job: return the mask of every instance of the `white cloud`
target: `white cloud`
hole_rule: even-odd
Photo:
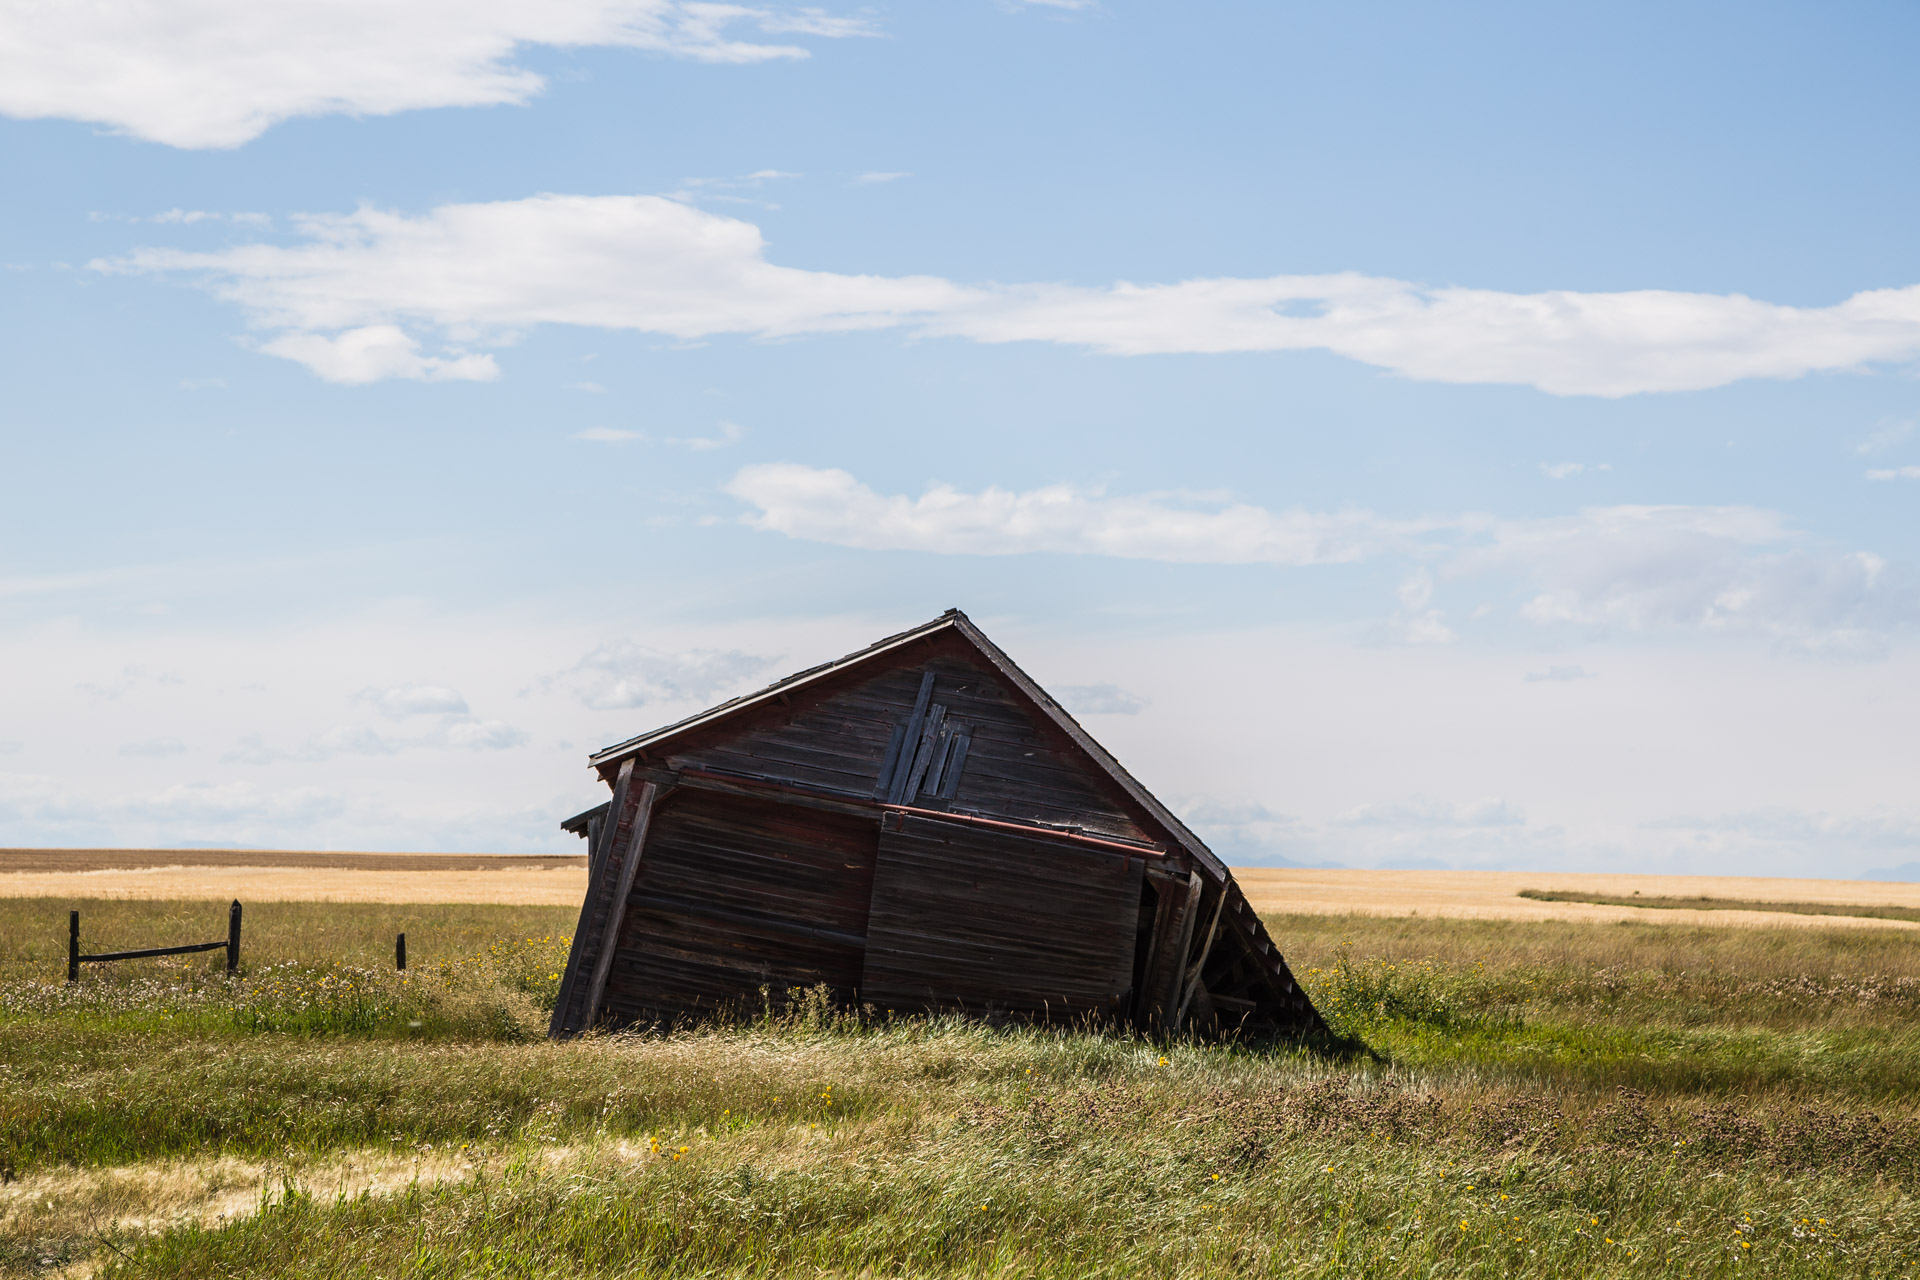
[[[1136,715],[1148,706],[1147,700],[1114,684],[1104,683],[1091,685],[1073,685],[1056,687],[1052,691],[1067,709],[1076,715],[1106,714],[1121,715]]]
[[[1452,643],[1459,637],[1444,621],[1444,614],[1440,609],[1429,608],[1434,592],[1434,582],[1431,572],[1423,567],[1407,577],[1395,590],[1402,609],[1388,620],[1388,629],[1395,639],[1402,643],[1421,645]]]
[[[15,830],[31,827],[72,830],[114,823],[172,831],[175,839],[194,837],[213,827],[231,835],[235,828],[263,823],[298,827],[336,816],[344,807],[338,796],[319,788],[307,787],[283,791],[263,791],[245,782],[180,784],[146,792],[127,793],[63,785],[50,778],[0,774],[0,822]]]
[[[1912,419],[1897,420],[1889,418],[1881,421],[1854,449],[1855,453],[1863,456],[1882,452],[1903,442],[1912,434],[1915,424]]]
[[[593,710],[628,710],[659,702],[710,703],[723,694],[736,693],[766,669],[771,659],[735,650],[696,649],[679,652],[663,652],[627,639],[595,648],[572,667],[548,679],[547,684],[559,683],[572,690],[583,706]]]
[[[687,437],[667,438],[664,443],[681,447],[693,452],[707,452],[731,446],[739,441],[745,433],[739,425],[730,421],[724,421],[719,424],[716,435]]]
[[[181,686],[184,682],[180,675],[165,671],[154,671],[140,665],[125,666],[117,678],[109,681],[88,681],[77,684],[75,688],[96,698],[118,700],[132,690],[162,686]]]
[[[187,751],[186,746],[177,738],[164,737],[122,744],[117,753],[123,756],[162,757],[181,755]]]
[[[643,431],[622,428],[592,427],[575,433],[573,439],[602,443],[655,442],[696,452],[707,452],[729,447],[743,438],[744,430],[737,423],[722,421],[713,435],[681,437],[654,437]]]
[[[327,381],[355,385],[395,378],[431,381],[492,381],[500,374],[491,354],[456,354],[449,356],[421,356],[418,341],[393,324],[378,324],[349,329],[331,337],[311,333],[288,333],[263,344],[261,350],[299,362]]]
[[[224,221],[238,225],[269,226],[272,220],[270,215],[257,212],[223,212],[174,208],[151,216],[151,221],[160,224],[182,224],[189,225],[205,221]]]
[[[0,755],[7,754],[16,754],[23,750],[25,744],[16,740],[0,740]]]
[[[763,169],[748,174],[731,177],[700,177],[683,179],[678,189],[666,193],[668,198],[689,203],[704,201],[756,206],[770,210],[778,210],[779,205],[756,195],[744,195],[739,193],[759,191],[769,182],[803,178],[803,174],[772,169]]]
[[[1409,828],[1474,828],[1520,826],[1526,823],[1525,813],[1502,799],[1485,799],[1467,802],[1450,802],[1416,797],[1405,801],[1372,803],[1358,807],[1332,820],[1335,826],[1375,826]]]
[[[277,336],[263,346],[336,381],[364,381],[379,377],[484,378],[496,375],[490,358],[460,352],[422,357],[404,326],[432,330],[454,343],[509,342],[536,324],[567,324],[697,339],[726,334],[766,337],[888,328],[988,342],[1050,341],[1117,355],[1325,350],[1421,381],[1522,384],[1555,394],[1610,396],[1710,388],[1749,378],[1786,378],[1920,357],[1920,285],[1863,292],[1828,307],[1786,307],[1744,297],[1657,291],[1523,294],[1418,284],[1351,273],[1086,288],[1048,284],[970,287],[936,277],[852,275],[773,265],[758,227],[663,197],[542,195],[515,201],[444,206],[417,217],[371,209],[297,219],[304,243],[243,245],[210,252],[146,249],[94,269],[193,275]]]
[[[857,185],[869,185],[890,183],[912,175],[910,171],[873,171],[860,174],[853,179],[853,183]]]
[[[1920,466],[1910,465],[1896,468],[1878,469],[1869,470],[1865,474],[1869,480],[1880,481],[1899,479],[1920,479]]]
[[[1180,818],[1222,857],[1239,864],[1294,864],[1298,858],[1314,856],[1319,850],[1309,830],[1297,817],[1276,812],[1257,802],[1228,800],[1207,796],[1175,796],[1169,802]]]
[[[439,685],[413,684],[380,689],[370,687],[355,695],[354,701],[370,703],[387,716],[398,718],[421,714],[466,714],[469,710],[467,702],[456,690]]]
[[[1555,682],[1576,682],[1582,680],[1596,678],[1596,673],[1586,671],[1581,665],[1551,665],[1543,672],[1528,672],[1524,677],[1524,681],[1528,683]]]
[[[1854,868],[1879,860],[1920,852],[1920,818],[1882,812],[1844,815],[1779,807],[1770,807],[1704,817],[1680,816],[1651,820],[1641,824],[1645,830],[1691,833],[1689,852],[1699,856],[1755,854],[1777,858],[1782,852],[1817,861],[1816,866]]]
[[[365,724],[337,725],[312,736],[292,750],[270,746],[258,733],[244,736],[221,758],[222,762],[267,765],[285,761],[312,763],[344,756],[376,757],[393,756],[403,752],[436,749],[500,750],[526,745],[531,739],[528,733],[500,720],[478,720],[466,715],[449,715],[431,729],[410,736],[389,734]]]
[[[1573,462],[1562,462],[1553,464],[1541,463],[1540,468],[1543,475],[1556,480],[1565,479],[1588,470],[1599,471],[1611,471],[1611,464],[1588,464]]]
[[[1882,632],[1920,619],[1920,601],[1907,583],[1888,580],[1885,560],[1868,552],[1838,553],[1812,550],[1777,512],[1745,507],[1619,506],[1587,509],[1575,516],[1495,523],[1486,543],[1462,550],[1445,570],[1456,576],[1501,571],[1515,573],[1536,592],[1519,611],[1528,620],[1545,625],[1560,623],[1641,630],[1670,626],[1767,635],[1795,647],[1838,654],[1878,649]]]
[[[446,725],[440,735],[446,745],[475,750],[501,750],[523,745],[531,740],[527,733],[503,721],[497,720],[464,721]]]
[[[867,22],[806,9],[795,11],[687,0],[281,0],[266,5],[242,0],[25,0],[0,8],[0,115],[87,121],[151,141],[191,148],[239,146],[288,118],[326,114],[381,115],[421,108],[525,103],[543,89],[544,79],[512,61],[521,46],[618,46],[716,64],[808,57],[805,47],[736,37],[734,31],[756,27],[765,34],[836,38],[874,34]]]
[[[1776,512],[1748,507],[1622,506],[1592,508],[1564,517],[1504,521],[1473,513],[1399,521],[1366,512],[1283,511],[1177,495],[1116,496],[1064,484],[1021,492],[990,488],[972,494],[937,484],[916,497],[878,494],[845,471],[792,464],[754,464],[738,471],[723,490],[754,508],[740,519],[751,527],[811,541],[863,549],[978,555],[1084,554],[1187,563],[1306,566],[1411,554],[1439,564],[1444,579],[1506,574],[1530,594],[1518,616],[1541,626],[1677,628],[1765,635],[1794,648],[1840,655],[1877,652],[1888,632],[1920,621],[1920,594],[1876,554],[1815,549]],[[1408,643],[1447,643],[1456,635],[1431,603],[1435,581],[1423,567],[1398,587],[1401,609],[1387,623],[1393,637]]]
[[[752,527],[797,538],[859,548],[993,555],[1053,552],[1192,563],[1307,565],[1356,561],[1436,527],[1430,522],[1384,520],[1364,511],[1332,513],[1274,512],[1251,505],[1182,500],[1176,495],[1114,497],[1064,484],[1020,492],[991,488],[973,494],[934,484],[918,498],[879,495],[845,471],[792,464],[757,464],[740,469],[723,490],[759,510],[741,518]]]

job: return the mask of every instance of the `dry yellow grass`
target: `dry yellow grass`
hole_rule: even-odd
[[[585,857],[152,850],[0,850],[0,897],[210,900],[484,904],[575,906],[586,888]],[[1613,896],[1688,897],[1920,908],[1920,884],[1808,879],[1485,871],[1395,871],[1242,867],[1235,871],[1252,905],[1261,913],[1354,914],[1529,921],[1619,922],[1628,920],[1725,926],[1914,929],[1920,925],[1888,920],[1743,911],[1646,908],[1522,899],[1521,889],[1581,891]]]
[[[44,897],[143,900],[241,900],[253,902],[348,902],[406,904],[493,904],[538,906],[578,905],[587,887],[585,855],[430,854],[264,850],[90,849],[0,849],[0,898]]]
[[[1919,925],[1889,920],[1744,911],[1644,908],[1520,899],[1521,889],[1583,891],[1616,896],[1707,897],[1753,901],[1834,903],[1847,905],[1920,907],[1920,884],[1775,878],[1484,871],[1396,871],[1272,868],[1238,868],[1235,872],[1252,906],[1261,913],[1352,914],[1530,921],[1622,922],[1627,921],[1721,926],[1916,929]]]
[[[21,872],[0,874],[0,898],[136,899],[277,902],[312,901],[405,904],[438,903],[543,906],[577,906],[585,896],[586,872],[584,865],[543,869],[509,866],[490,871],[364,870],[258,866],[195,867],[183,866],[67,872]]]

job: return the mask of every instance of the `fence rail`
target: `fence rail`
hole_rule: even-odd
[[[204,952],[224,948],[227,952],[226,970],[229,976],[237,972],[241,936],[242,910],[240,902],[236,900],[230,904],[227,940],[175,946],[83,955],[80,951],[80,916],[77,910],[70,911],[70,923],[67,977],[68,982],[78,982],[80,964],[86,962],[103,962]]]

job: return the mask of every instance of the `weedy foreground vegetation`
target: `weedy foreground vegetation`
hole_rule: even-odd
[[[63,984],[65,901],[0,901],[0,1270],[113,1277],[943,1275],[992,1276],[1912,1276],[1920,1267],[1920,953],[1911,930],[1754,929],[1280,916],[1267,920],[1336,1032],[1316,1044],[1163,1044],[1094,1029],[1054,1031],[834,1010],[815,993],[779,993],[727,1023],[553,1045],[542,1040],[573,913],[537,907],[250,906],[242,975],[230,981],[205,957],[115,965]],[[88,935],[133,948],[205,933],[206,903],[81,903]],[[392,973],[392,933],[405,929],[415,968]]]

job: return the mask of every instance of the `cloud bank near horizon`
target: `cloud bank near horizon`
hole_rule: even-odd
[[[759,227],[661,196],[547,195],[508,201],[445,205],[418,216],[373,209],[298,218],[297,244],[252,243],[203,253],[153,247],[91,265],[99,271],[189,277],[245,310],[270,353],[296,360],[330,382],[360,383],[389,378],[488,380],[500,373],[492,356],[469,348],[508,345],[537,325],[638,332],[694,341],[730,335],[763,340],[876,329],[986,343],[1043,342],[1118,356],[1325,351],[1422,382],[1527,385],[1552,395],[1608,397],[1708,389],[1752,378],[1786,379],[1920,357],[1920,285],[1865,291],[1826,307],[1793,307],[1743,297],[1660,290],[1516,293],[1424,284],[1348,272],[1088,287],[1055,283],[967,285],[932,275],[885,276],[809,270],[773,263]],[[422,354],[421,336],[430,334],[444,350]]]

